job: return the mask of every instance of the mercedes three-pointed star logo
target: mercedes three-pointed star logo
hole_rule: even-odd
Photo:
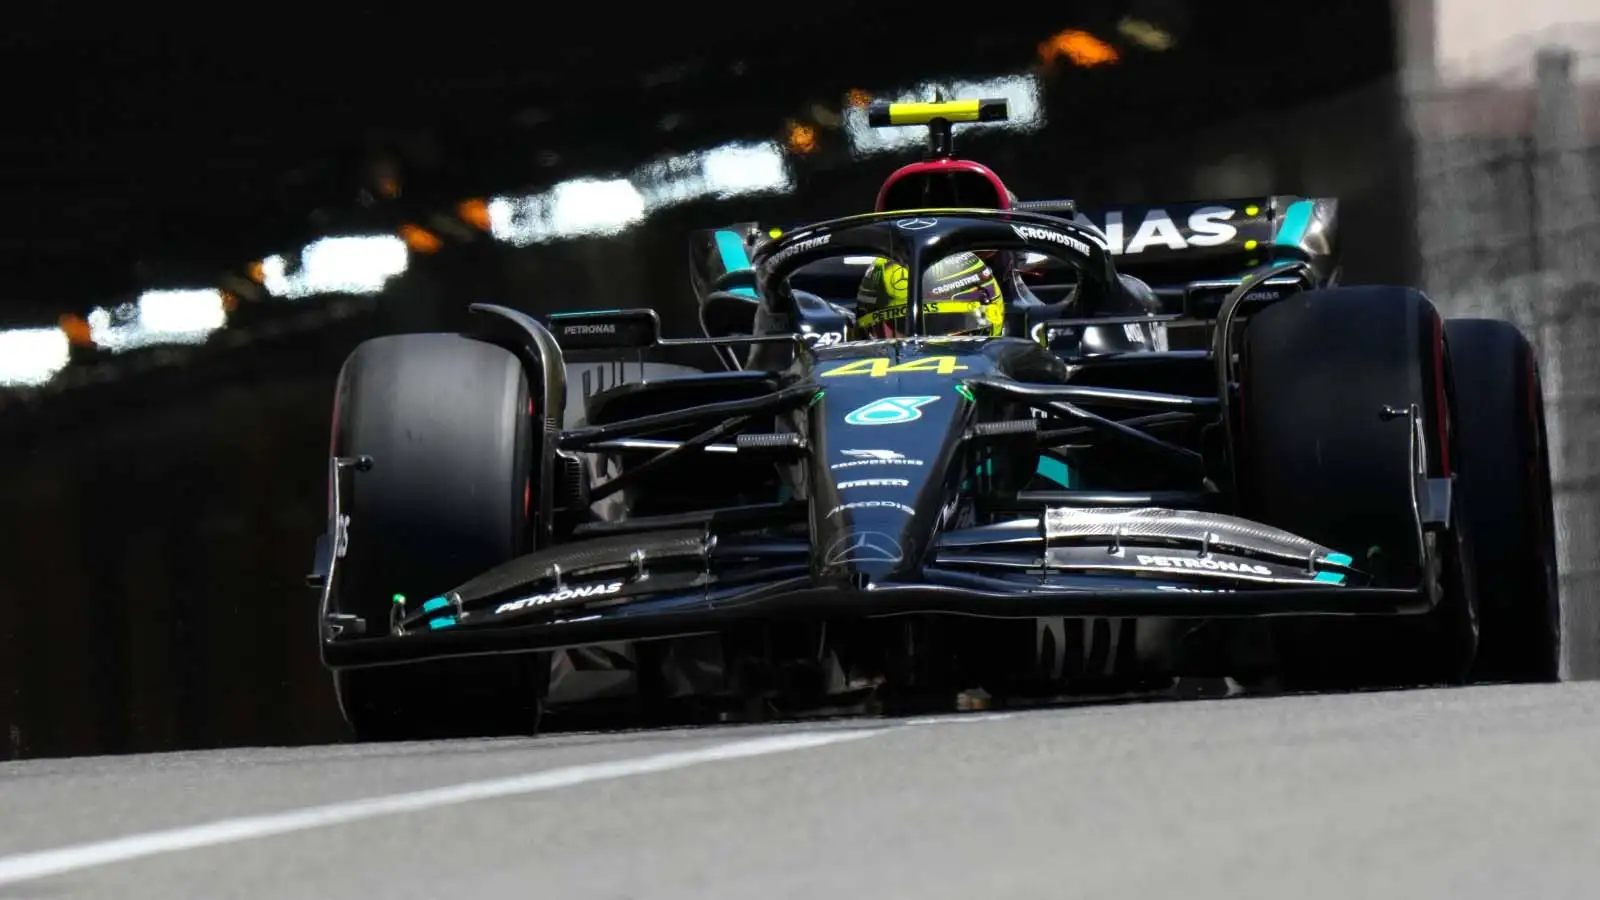
[[[938,219],[916,217],[907,219],[899,220],[895,222],[896,227],[906,230],[921,230],[932,227],[937,224]]]
[[[877,532],[859,532],[848,535],[837,541],[829,548],[826,561],[829,566],[851,563],[876,561],[885,562],[896,562],[902,559],[903,551],[897,541],[888,535]]]

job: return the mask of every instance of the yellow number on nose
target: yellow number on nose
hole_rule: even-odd
[[[931,356],[916,359],[891,367],[888,371],[897,372],[931,371],[941,375],[950,375],[957,371],[965,371],[968,367],[959,364],[956,356]]]
[[[857,376],[882,377],[892,373],[917,372],[931,372],[941,375],[949,375],[959,371],[965,371],[969,367],[959,364],[957,356],[928,356],[893,365],[885,358],[855,360],[823,373],[821,377]]]
[[[872,377],[883,377],[890,369],[890,360],[882,358],[855,360],[823,373],[820,377],[834,377],[852,375],[868,375]]]

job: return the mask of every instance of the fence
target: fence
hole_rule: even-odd
[[[1414,86],[1407,95],[1417,146],[1418,243],[1425,289],[1449,317],[1488,316],[1514,321],[1536,346],[1543,372],[1554,485],[1569,677],[1600,677],[1600,491],[1600,82],[1579,74],[1599,68],[1600,56],[1552,44],[1493,77],[1467,84]]]

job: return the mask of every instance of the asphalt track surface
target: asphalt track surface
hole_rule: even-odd
[[[1273,898],[1592,898],[1600,894],[1600,683],[1131,704],[913,720],[864,720],[508,740],[275,749],[0,763],[0,898],[451,898],[552,897],[601,900],[792,898]]]

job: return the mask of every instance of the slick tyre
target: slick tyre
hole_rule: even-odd
[[[533,485],[531,461],[537,459],[530,397],[538,396],[518,358],[502,348],[451,334],[414,334],[378,338],[363,343],[348,358],[338,378],[333,429],[334,455],[371,457],[371,470],[351,473],[343,507],[349,518],[347,555],[339,561],[333,602],[337,611],[364,618],[367,638],[385,636],[397,595],[416,605],[524,552]],[[358,739],[380,740],[531,731],[536,728],[550,669],[549,654],[476,658],[336,671],[335,686],[342,713]]]
[[[1464,459],[1457,480],[1471,500],[1469,529],[1481,538],[1474,546],[1482,627],[1481,645],[1475,676],[1490,681],[1546,682],[1559,680],[1561,656],[1561,622],[1550,467],[1547,451],[1543,390],[1535,355],[1525,336],[1510,322],[1482,319],[1451,320],[1445,325],[1459,405],[1457,421]]]
[[[1377,587],[1423,587],[1435,603],[1429,614],[1361,621],[1333,618],[1277,621],[1272,633],[1284,680],[1290,687],[1325,688],[1460,682],[1466,678],[1476,652],[1478,629],[1469,522],[1461,511],[1472,499],[1455,490],[1450,526],[1433,532],[1420,548],[1412,502],[1411,419],[1393,412],[1417,409],[1423,422],[1429,478],[1449,475],[1459,458],[1454,425],[1456,408],[1442,318],[1421,292],[1395,287],[1350,287],[1306,292],[1265,309],[1246,323],[1241,345],[1238,437],[1240,493],[1246,514],[1350,555],[1356,568],[1375,573]]]

